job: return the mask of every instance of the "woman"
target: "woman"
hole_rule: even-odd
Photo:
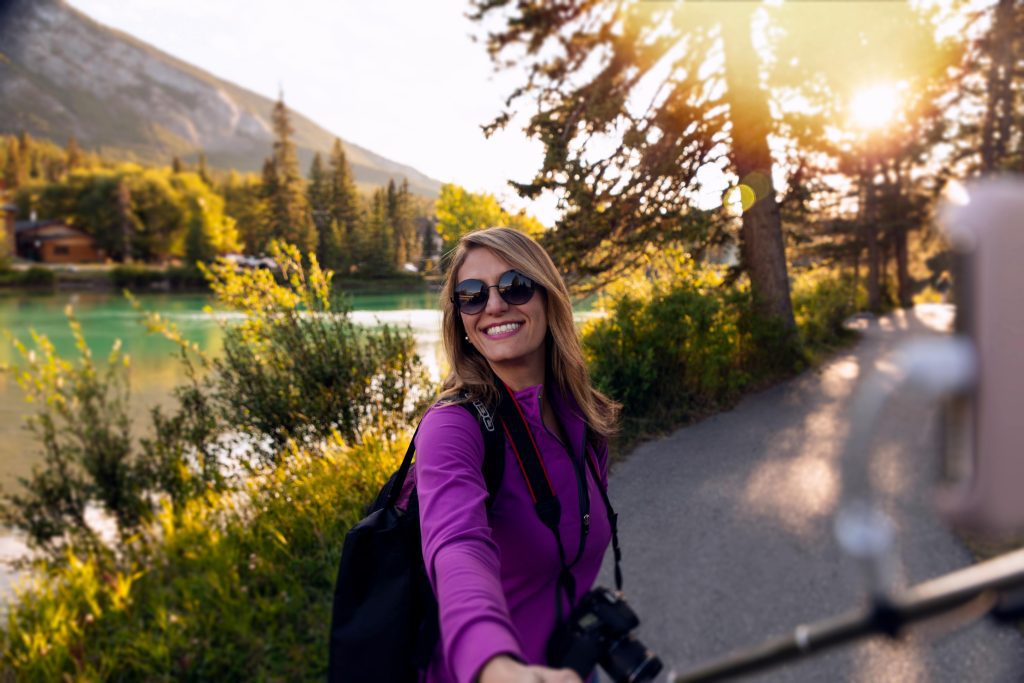
[[[485,504],[488,494],[482,471],[484,444],[480,429],[470,412],[443,400],[423,417],[416,440],[418,490],[424,562],[438,601],[441,639],[426,677],[430,681],[498,683],[505,681],[580,681],[571,670],[545,668],[546,648],[557,623],[594,584],[611,533],[600,490],[607,485],[607,440],[614,430],[619,407],[589,384],[567,290],[548,254],[531,238],[507,228],[491,228],[465,235],[456,247],[442,295],[444,346],[451,370],[442,387],[442,399],[457,402],[465,393],[494,407],[498,396],[497,382],[503,382],[521,409],[562,510],[558,530],[565,557],[561,560],[555,535],[537,516],[524,477],[507,444],[502,484],[489,507]],[[574,578],[573,606],[559,577],[566,568]],[[602,481],[596,482],[583,457],[596,459]]]

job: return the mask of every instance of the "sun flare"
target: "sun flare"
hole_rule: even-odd
[[[901,98],[898,88],[891,84],[879,84],[862,89],[856,93],[851,102],[850,109],[852,122],[859,127],[867,129],[882,127],[894,119],[899,109]]]

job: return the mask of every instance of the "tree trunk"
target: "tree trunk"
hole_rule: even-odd
[[[987,99],[982,128],[981,153],[981,170],[983,174],[991,174],[1005,154],[1010,130],[1010,122],[1015,113],[1013,109],[1014,95],[1011,85],[1013,74],[1013,56],[1014,0],[1000,0],[994,12],[993,26],[989,34],[990,45],[988,52],[990,62],[986,80]]]
[[[899,306],[909,308],[912,304],[911,284],[908,269],[908,234],[905,227],[899,225],[893,235],[897,268]]]
[[[780,215],[772,180],[772,160],[767,138],[771,128],[771,118],[766,95],[758,85],[759,61],[751,39],[750,14],[746,12],[744,21],[723,21],[722,32],[725,61],[725,71],[732,128],[732,166],[741,183],[754,190],[754,202],[743,211],[741,234],[741,259],[750,278],[756,311],[766,318],[776,320],[789,336],[795,331]]]
[[[861,249],[860,245],[857,245],[853,257],[853,283],[851,297],[851,303],[854,307],[854,310],[857,310],[858,293],[860,281],[860,257],[862,249]]]
[[[879,263],[880,259],[876,220],[877,212],[876,194],[873,184],[873,168],[866,167],[862,172],[860,181],[862,185],[861,197],[863,204],[861,212],[861,225],[863,240],[866,248],[867,270],[868,309],[876,313],[880,311],[880,290]]]

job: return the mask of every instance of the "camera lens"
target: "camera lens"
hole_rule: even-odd
[[[661,660],[632,636],[626,636],[613,643],[609,649],[602,666],[617,683],[641,683],[653,680],[663,667]]]

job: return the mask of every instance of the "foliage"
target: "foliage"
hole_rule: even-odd
[[[699,269],[691,262],[680,260],[681,265],[668,272],[658,272],[654,278],[639,276],[613,289],[604,304],[610,311],[609,316],[590,323],[584,330],[583,345],[593,379],[597,386],[623,404],[623,417],[637,419],[644,416],[661,417],[667,407],[678,413],[700,414],[733,398],[749,382],[744,349],[749,342],[740,331],[739,323],[748,302],[742,289],[723,287],[721,273],[712,269]]]
[[[56,284],[56,276],[53,270],[42,266],[32,266],[24,270],[6,269],[0,268],[0,287],[51,288]]]
[[[130,542],[123,558],[118,563],[85,554],[71,555],[66,563],[21,589],[0,634],[0,668],[15,670],[20,681],[51,681],[67,674],[77,680],[315,680],[325,676],[330,601],[345,531],[361,516],[362,507],[396,466],[402,454],[396,441],[367,435],[359,446],[348,446],[335,437],[320,454],[292,450],[281,466],[251,476],[239,492],[214,493],[192,500],[180,511],[162,507],[152,524]]]
[[[337,267],[341,273],[352,273],[352,267],[357,265],[355,254],[357,237],[360,225],[359,197],[355,185],[353,175],[340,139],[335,138],[329,159],[330,199],[330,213],[332,224],[337,231],[340,254],[339,263],[324,262],[329,267]]]
[[[698,265],[684,255],[669,252],[660,256],[648,256],[648,265],[632,277],[614,285],[601,303],[610,313],[585,325],[582,343],[594,383],[622,404],[626,441],[650,429],[694,419],[734,402],[744,390],[804,368],[803,358],[834,347],[848,335],[840,324],[863,303],[863,292],[852,298],[850,278],[836,277],[834,273],[810,271],[795,278],[794,301],[803,354],[791,358],[764,352],[774,347],[770,339],[785,332],[754,317],[749,289],[742,281],[727,283],[721,269]]]
[[[49,339],[33,332],[33,351],[19,341],[14,342],[24,364],[15,375],[29,402],[39,405],[39,411],[29,418],[28,425],[43,447],[43,466],[35,468],[30,478],[20,479],[23,491],[5,494],[2,509],[3,522],[25,531],[34,546],[52,553],[66,540],[94,552],[103,547],[99,534],[86,517],[92,504],[116,520],[121,535],[135,531],[147,514],[146,495],[148,480],[145,464],[133,459],[127,407],[129,396],[127,373],[128,358],[120,352],[119,343],[112,348],[104,369],[98,368],[69,307],[67,314],[80,359],[77,365],[58,357]]]
[[[427,376],[414,352],[412,336],[386,327],[367,332],[350,321],[344,300],[331,301],[330,291],[331,274],[323,272],[312,254],[309,268],[303,267],[297,248],[271,243],[271,254],[281,269],[282,284],[267,270],[239,274],[229,263],[214,264],[206,271],[219,304],[243,313],[246,319],[239,325],[226,327],[223,357],[212,361],[218,402],[227,422],[252,436],[266,458],[272,458],[289,439],[311,446],[336,429],[346,441],[358,442],[363,431],[372,427],[387,432],[407,423],[422,410],[430,392]]]
[[[807,270],[796,275],[793,288],[793,306],[801,341],[806,350],[829,350],[849,334],[842,323],[854,312],[868,309],[867,293],[862,281],[855,285],[850,274],[838,273],[830,269],[823,268],[815,270]]]
[[[241,175],[232,170],[217,188],[225,201],[225,213],[236,220],[242,245],[246,253],[255,254],[262,254],[270,240],[270,236],[266,232],[268,225],[266,214],[266,202],[263,196],[262,181],[254,174]]]
[[[172,290],[197,289],[203,289],[207,287],[207,283],[202,271],[193,266],[182,266],[162,268],[134,264],[116,266],[109,271],[109,278],[116,289],[141,290],[165,287]]]
[[[269,222],[266,233],[274,239],[280,239],[296,245],[303,253],[314,251],[317,245],[316,227],[312,220],[294,144],[291,139],[294,130],[282,96],[276,103],[272,113],[272,119],[275,137],[272,156],[265,161],[263,181],[263,195],[266,201],[267,211],[266,218]]]
[[[73,169],[99,165],[99,160],[93,155],[85,154],[79,147],[76,139],[72,135],[65,150],[51,141],[33,137],[23,130],[17,135],[0,135],[0,175],[3,179],[6,188],[14,190],[32,183],[45,182],[54,182],[66,177]]]
[[[224,200],[195,174],[186,172],[175,174],[168,169],[144,169],[129,164],[117,168],[75,172],[64,181],[31,186],[20,191],[15,199],[24,215],[30,206],[41,216],[61,216],[69,224],[93,236],[102,248],[115,257],[149,261],[189,255],[210,258],[215,254],[236,251],[239,245],[235,221],[224,212]]]
[[[523,213],[511,214],[502,207],[494,195],[487,193],[473,193],[460,186],[453,184],[443,184],[436,204],[435,213],[437,221],[436,229],[443,242],[442,250],[444,254],[452,249],[463,235],[478,229],[497,226],[511,227],[526,233],[536,238],[543,234],[544,228],[537,220]]]

